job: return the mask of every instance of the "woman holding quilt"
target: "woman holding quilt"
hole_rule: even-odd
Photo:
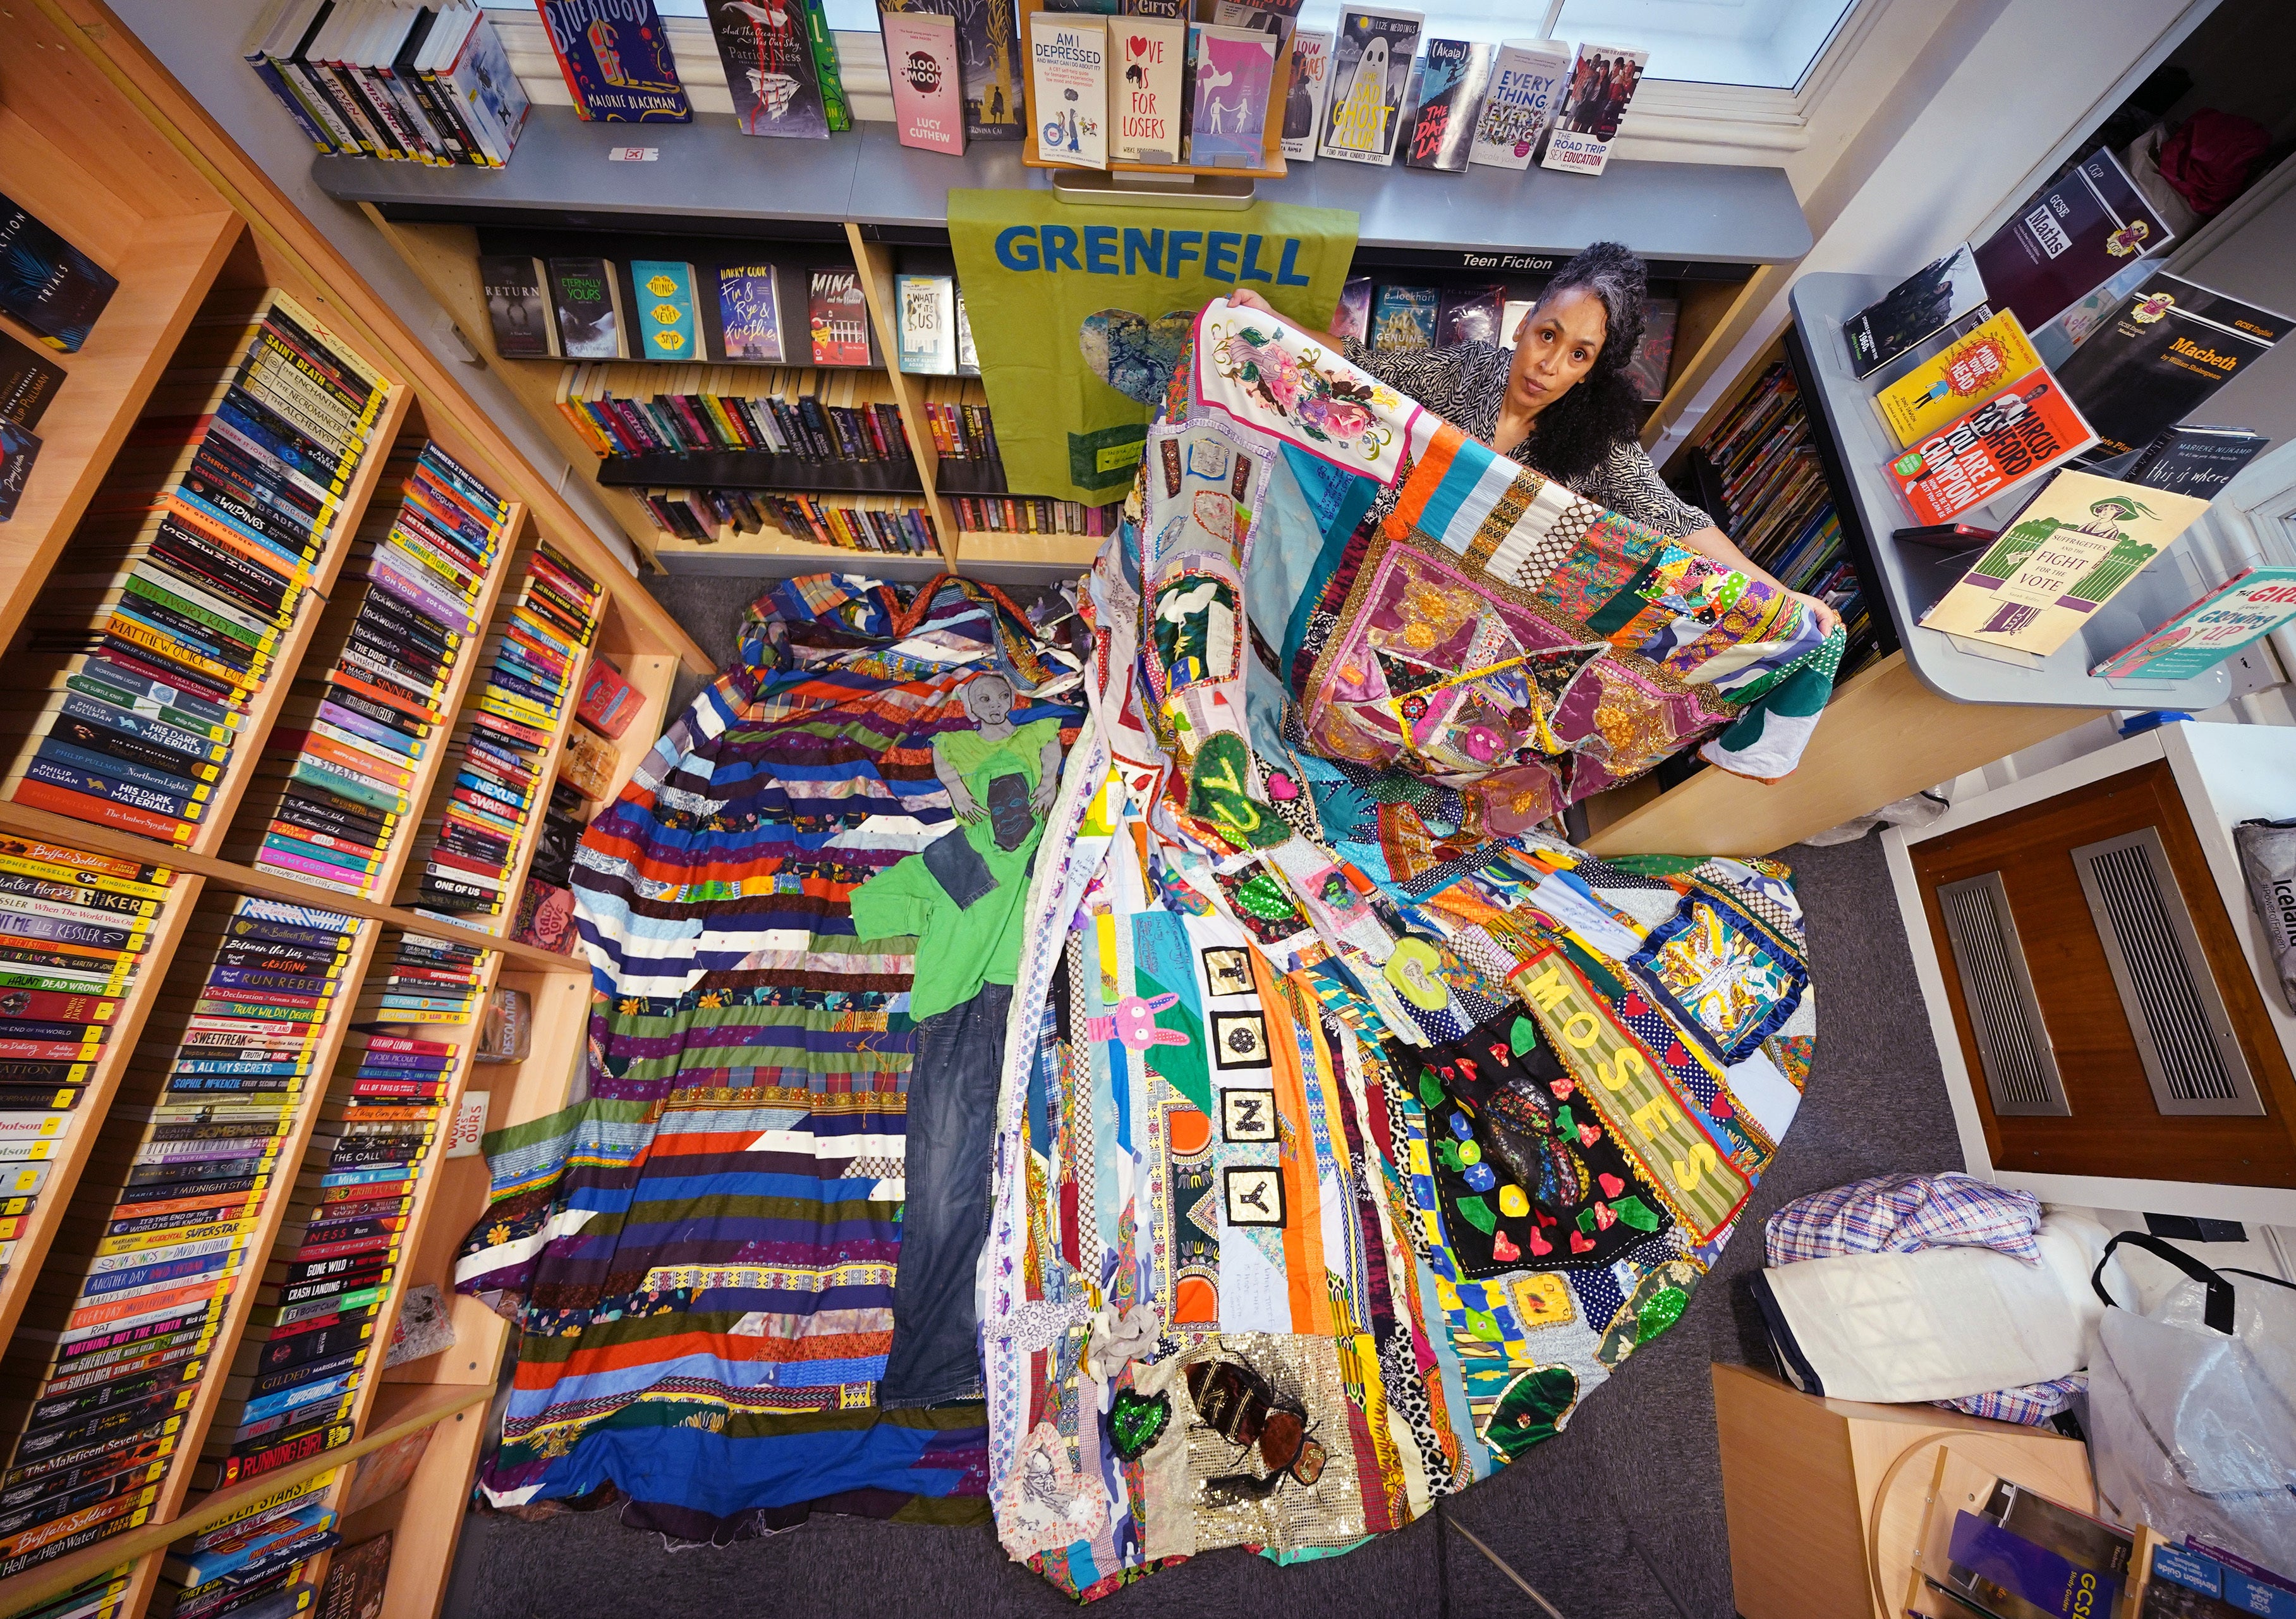
[[[1643,336],[1646,316],[1645,274],[1642,262],[1620,243],[1598,242],[1580,252],[1560,270],[1521,323],[1513,350],[1475,341],[1432,351],[1377,352],[1357,341],[1326,337],[1350,362],[1511,458],[1716,562],[1783,590],[1786,588],[1742,553],[1707,513],[1678,497],[1664,484],[1636,435],[1644,410],[1624,375]],[[1257,293],[1242,288],[1227,296],[1230,306],[1275,312]],[[1841,622],[1833,607],[1804,596],[1828,630]]]

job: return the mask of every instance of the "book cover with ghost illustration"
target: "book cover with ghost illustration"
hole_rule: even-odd
[[[724,67],[738,126],[746,135],[826,139],[830,130],[808,30],[804,0],[709,0],[709,15],[716,46]]]
[[[1266,127],[1278,40],[1262,30],[1206,25],[1195,29],[1195,77],[1189,147],[1190,162],[1198,166],[1258,168],[1263,160]]]
[[[1403,109],[1423,20],[1417,12],[1363,9],[1343,10],[1335,37],[1320,152],[1324,157],[1387,166],[1393,164]]]

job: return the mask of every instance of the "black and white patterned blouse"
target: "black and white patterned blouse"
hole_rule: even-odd
[[[1344,345],[1348,360],[1485,443],[1491,444],[1508,384],[1512,352],[1490,343],[1471,342],[1431,351],[1377,352],[1350,339]],[[1715,523],[1710,514],[1681,499],[1666,486],[1641,444],[1628,439],[1614,446],[1607,458],[1571,486],[1574,491],[1652,530],[1676,538]],[[1388,491],[1378,505],[1382,511],[1392,505],[1397,491]],[[1493,446],[1505,455],[1520,447]]]

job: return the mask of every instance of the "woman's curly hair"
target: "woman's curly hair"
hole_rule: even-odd
[[[1607,314],[1604,341],[1593,365],[1578,382],[1538,416],[1525,455],[1542,473],[1573,486],[1601,464],[1619,443],[1636,439],[1647,409],[1624,374],[1644,336],[1646,320],[1646,272],[1642,261],[1620,242],[1598,241],[1579,252],[1563,266],[1540,294],[1540,307],[1570,289],[1587,292],[1600,299]]]

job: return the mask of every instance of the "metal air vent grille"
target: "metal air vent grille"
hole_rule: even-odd
[[[1937,895],[1995,1114],[1998,1115],[2065,1115],[2070,1114],[2050,1040],[1998,871],[1939,886]]]

